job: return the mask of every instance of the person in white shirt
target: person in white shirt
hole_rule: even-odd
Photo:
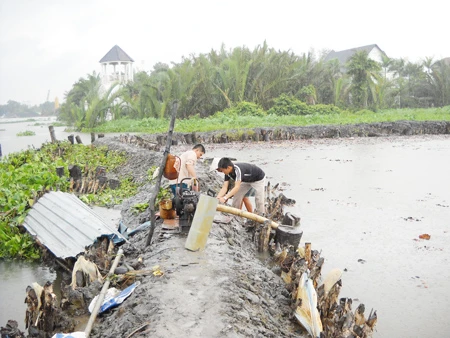
[[[205,147],[201,144],[196,144],[192,149],[187,151],[180,155],[180,165],[178,178],[174,180],[170,180],[169,183],[173,194],[176,195],[176,186],[186,189],[189,187],[192,180],[188,180],[182,181],[186,178],[197,179],[195,168],[196,163],[198,159],[202,157],[205,153]]]

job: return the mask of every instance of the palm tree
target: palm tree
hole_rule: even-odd
[[[379,77],[378,73],[381,69],[380,65],[375,61],[369,58],[367,51],[359,51],[352,55],[346,65],[347,70],[347,74],[351,76],[352,81],[351,86],[352,104],[358,108],[368,108],[369,102],[375,104],[376,100],[375,85]]]

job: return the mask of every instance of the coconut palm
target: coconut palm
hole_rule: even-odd
[[[375,104],[377,99],[375,85],[379,77],[379,72],[381,69],[380,65],[375,61],[369,58],[367,51],[359,51],[351,56],[346,66],[348,75],[351,76],[352,81],[351,86],[351,99],[354,106],[358,108],[367,108],[371,104]]]

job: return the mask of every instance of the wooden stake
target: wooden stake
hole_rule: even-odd
[[[55,134],[54,128],[51,124],[49,127],[49,129],[51,138],[51,142],[53,143],[57,142],[57,140]]]
[[[310,266],[311,262],[311,243],[305,243],[305,259],[308,265],[308,267]]]
[[[151,217],[151,224],[150,229],[146,243],[146,246],[149,246],[151,244],[151,240],[153,236],[156,221],[155,210],[155,203],[156,197],[159,191],[161,180],[164,170],[168,155],[170,151],[170,147],[172,143],[172,138],[178,106],[178,102],[174,101],[172,105],[172,114],[167,139],[166,146],[162,160],[160,166],[158,175],[154,189],[149,202],[149,205]]]

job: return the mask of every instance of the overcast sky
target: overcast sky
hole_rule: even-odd
[[[57,97],[61,103],[65,94],[78,79],[93,71],[100,71],[99,60],[116,44],[135,60],[135,67],[150,71],[156,62],[180,62],[182,57],[194,54],[207,53],[212,49],[219,49],[223,42],[227,49],[245,45],[252,49],[266,41],[269,46],[281,51],[290,50],[298,55],[313,50],[318,53],[324,50],[342,50],[376,43],[389,57],[398,58],[402,57],[415,62],[430,56],[438,59],[450,56],[450,31],[448,10],[440,0],[428,0],[420,6],[415,2],[392,0],[365,1],[361,0],[324,0],[308,1],[292,0],[260,1],[232,0],[225,1],[209,0],[160,0],[156,1],[116,0],[0,0],[0,105],[12,100],[27,104],[38,104],[45,101],[50,89],[50,102]]]

